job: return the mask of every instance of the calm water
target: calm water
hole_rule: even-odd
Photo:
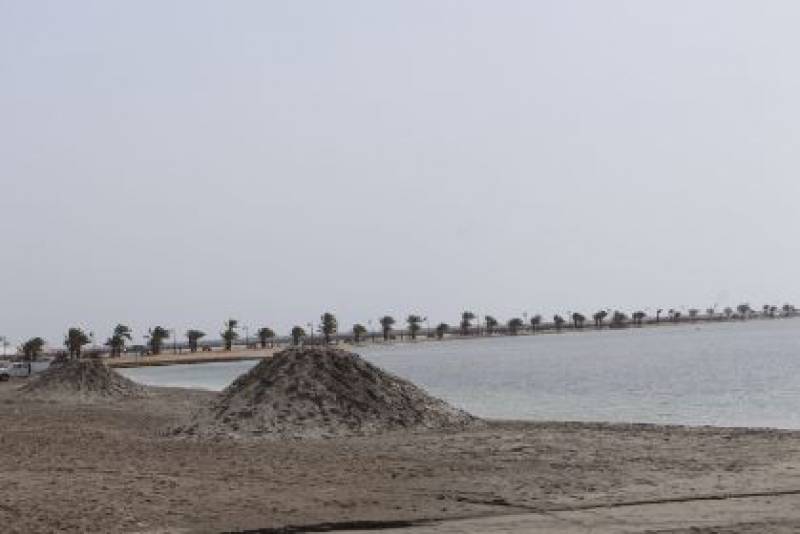
[[[372,362],[418,384],[439,397],[482,417],[521,419],[671,423],[676,424],[800,428],[800,320],[751,321],[743,324],[686,325],[573,334],[526,336],[366,347],[360,352]],[[239,362],[123,370],[128,377],[146,384],[221,389],[255,363]]]

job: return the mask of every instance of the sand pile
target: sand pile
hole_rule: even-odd
[[[320,347],[285,350],[262,362],[232,383],[209,407],[200,411],[188,425],[175,429],[176,434],[241,437],[252,436],[294,437],[314,437],[357,434],[371,434],[389,430],[455,428],[476,423],[477,419],[429,395],[409,382],[385,372],[352,353],[337,349]]]
[[[72,361],[55,362],[45,371],[33,379],[20,390],[25,394],[42,397],[71,399],[80,398],[85,400],[102,399],[121,399],[141,397],[145,395],[145,388],[122,376],[98,360],[70,360]]]

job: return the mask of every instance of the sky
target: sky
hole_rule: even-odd
[[[646,309],[800,302],[797,205],[800,198],[800,70],[797,66],[799,3],[788,1],[422,1],[259,1],[139,0],[135,2],[0,0],[0,333],[14,343],[38,335],[58,346],[68,326],[81,326],[104,340],[117,322],[132,326],[137,339],[156,323],[180,332],[197,327],[215,338],[229,316],[252,328],[269,326],[283,334],[330,311],[338,316],[342,331],[389,313],[401,320],[411,312],[453,324],[464,309],[506,320],[520,315]]]

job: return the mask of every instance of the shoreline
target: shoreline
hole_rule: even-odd
[[[504,332],[496,332],[492,334],[472,335],[448,334],[442,339],[420,336],[415,340],[401,338],[384,341],[379,334],[368,335],[367,339],[355,344],[348,338],[339,338],[338,343],[334,341],[332,345],[357,352],[359,348],[374,346],[393,346],[409,344],[433,343],[456,341],[484,340],[497,338],[518,337],[535,337],[543,335],[584,334],[600,333],[610,331],[618,332],[631,330],[674,327],[674,328],[729,324],[734,325],[746,324],[755,320],[764,321],[798,319],[800,315],[772,318],[758,317],[745,320],[720,318],[698,318],[693,321],[687,319],[676,322],[664,320],[636,326],[628,325],[621,327],[613,327],[607,324],[598,328],[592,325],[581,327],[565,326],[559,331],[550,326],[544,326],[535,332],[525,331],[515,334]],[[143,356],[127,354],[117,358],[105,358],[106,365],[113,368],[125,368],[229,362],[258,360],[272,356],[275,352],[292,347],[291,343],[275,342],[273,347],[253,349],[235,348],[229,352],[217,349],[205,352],[163,352],[157,356]]]
[[[269,357],[274,353],[276,349],[268,349],[265,351],[253,351],[248,354],[244,354],[234,353],[230,354],[222,353],[207,353],[203,355],[199,353],[190,354],[173,354],[153,356],[124,356],[112,359],[110,358],[105,360],[106,365],[111,368],[128,368],[151,367],[178,365],[188,365],[210,363],[215,363],[260,360],[264,358]]]
[[[755,316],[747,319],[731,318],[720,316],[709,317],[702,315],[695,318],[682,318],[678,321],[646,319],[639,325],[628,323],[621,326],[614,326],[607,322],[600,327],[591,324],[576,328],[574,324],[566,324],[557,330],[553,323],[543,323],[533,332],[528,324],[515,334],[510,333],[505,326],[499,327],[491,334],[485,333],[485,328],[473,330],[474,334],[464,335],[453,330],[441,339],[421,332],[413,341],[405,330],[395,330],[392,339],[384,341],[380,332],[369,332],[360,343],[355,343],[350,335],[341,334],[332,338],[332,345],[355,351],[359,348],[373,346],[391,346],[432,342],[462,341],[512,337],[534,337],[542,335],[583,334],[599,333],[612,331],[619,332],[623,331],[664,327],[699,327],[703,325],[717,325],[726,324],[737,325],[746,324],[752,321],[768,321],[800,318],[800,312],[786,316],[770,317]],[[231,352],[215,348],[209,351],[197,351],[193,353],[186,347],[181,345],[177,352],[168,348],[157,356],[126,353],[119,357],[101,356],[108,366],[114,368],[125,368],[212,363],[259,360],[270,356],[276,352],[294,346],[285,338],[278,338],[272,341],[272,347],[250,349],[236,344]],[[16,361],[21,358],[17,355],[9,355],[0,359]],[[320,344],[313,338],[306,338],[306,346]],[[44,353],[45,357],[54,357],[56,353]]]

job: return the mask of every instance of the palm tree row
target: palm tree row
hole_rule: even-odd
[[[600,310],[591,315],[594,328],[621,328],[651,324],[708,321],[743,320],[757,317],[770,318],[795,316],[799,312],[795,306],[788,304],[782,306],[764,305],[759,312],[744,302],[735,308],[726,307],[719,314],[714,307],[706,309],[704,314],[694,308],[687,310],[687,316],[675,309],[658,309],[651,319],[643,310],[635,311],[629,316],[622,311]],[[545,323],[541,315],[535,314],[526,321],[518,317],[511,318],[503,325],[491,315],[485,315],[482,323],[472,311],[464,311],[461,315],[457,331],[459,336],[491,336],[497,334],[517,335],[526,330],[532,334],[542,330],[553,330],[560,333],[565,327],[580,331],[585,328],[586,316],[578,312],[568,314],[569,320],[556,313],[550,323]],[[375,334],[368,331],[362,323],[353,325],[351,334],[340,336],[337,319],[333,313],[327,312],[321,316],[318,329],[322,343],[328,344],[334,339],[344,338],[359,343],[370,337],[375,341]],[[416,340],[428,318],[411,313],[405,320],[407,327],[395,332],[396,320],[388,314],[378,320],[383,341],[390,341],[399,335],[401,340],[407,336],[411,341]],[[81,358],[86,345],[92,342],[94,336],[77,327],[68,328],[64,341],[67,358]],[[118,323],[105,343],[110,357],[118,357],[125,351],[128,343],[132,341],[132,328]],[[165,343],[172,335],[171,331],[159,325],[149,329],[145,336],[147,352],[156,356],[162,352]],[[225,351],[230,351],[239,336],[239,322],[235,319],[227,319],[220,334]],[[43,351],[46,342],[40,337],[35,337],[28,340],[19,347],[19,353],[26,359],[36,359]],[[261,348],[271,347],[278,335],[270,327],[262,327],[256,332]],[[190,329],[184,333],[191,353],[198,350],[200,340],[206,336],[205,332],[195,329]],[[448,323],[439,323],[435,328],[426,330],[426,337],[442,339],[453,331]],[[294,326],[290,332],[291,341],[295,346],[303,342],[308,343],[306,330],[300,326]]]
[[[461,316],[457,331],[460,336],[476,336],[500,334],[516,335],[526,330],[533,334],[541,330],[554,330],[558,332],[567,327],[577,330],[583,330],[587,317],[579,312],[571,313],[569,322],[559,314],[555,314],[550,323],[545,323],[541,315],[537,314],[531,317],[528,324],[518,317],[511,318],[502,327],[499,321],[490,315],[484,316],[483,322],[475,322],[477,318],[476,314],[470,311],[464,311]],[[786,317],[796,315],[798,311],[794,306],[787,304],[780,308],[776,306],[764,306],[761,314],[755,313],[748,304],[740,304],[736,309],[726,308],[722,314],[717,314],[714,308],[705,309],[705,315],[701,315],[698,309],[688,309],[688,319],[679,311],[672,309],[668,310],[667,317],[663,322],[678,323],[684,321],[717,321],[733,319],[746,319],[758,316],[772,318],[780,316]],[[663,309],[658,309],[655,316],[648,319],[648,314],[640,310],[635,311],[629,316],[622,311],[600,310],[592,315],[595,329],[606,328],[624,328],[630,326],[642,327],[646,324],[658,324],[662,322]],[[388,314],[379,319],[383,341],[388,341],[397,337],[415,340],[422,329],[421,323],[428,318],[413,314],[406,318],[407,328],[395,331],[396,319]],[[352,336],[344,336],[348,340],[359,343],[369,336],[374,337],[361,323],[353,325]],[[448,323],[441,323],[426,332],[426,336],[442,339],[452,331]],[[296,326],[292,331],[292,343],[299,344],[306,334],[302,327]],[[330,333],[324,337],[325,344],[330,343]],[[323,326],[330,313],[322,316]]]

